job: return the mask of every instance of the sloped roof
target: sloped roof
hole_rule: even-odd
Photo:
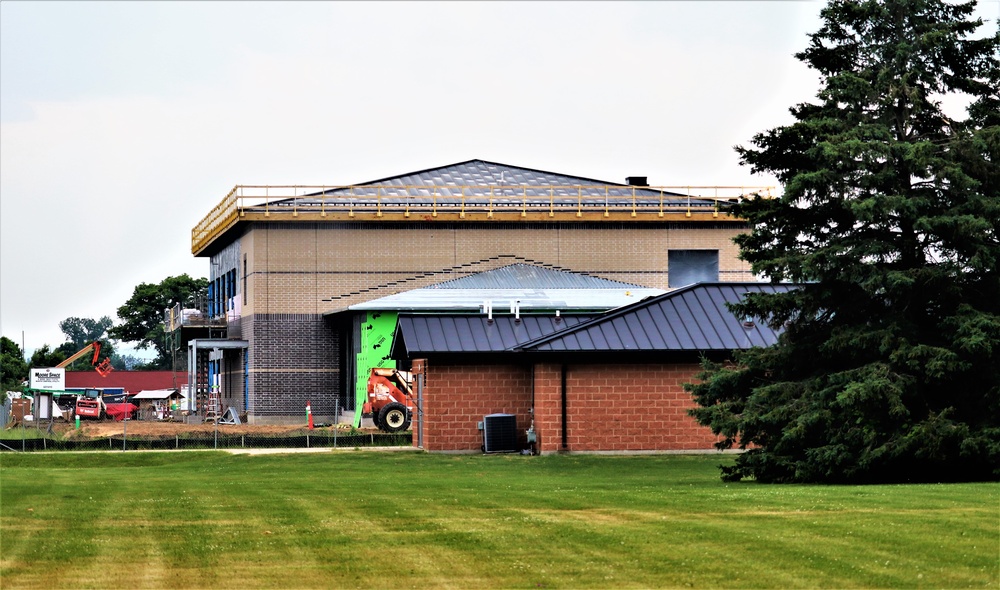
[[[107,377],[103,377],[93,370],[86,371],[66,371],[65,386],[69,388],[121,388],[130,393],[145,390],[170,389],[187,385],[188,375],[186,371],[112,371]]]
[[[485,315],[400,315],[390,355],[394,358],[421,358],[443,353],[499,353],[512,350],[520,343],[530,341],[580,323],[594,317],[590,315],[573,316],[537,315],[524,315],[517,319],[512,315],[495,316],[491,322]]]
[[[758,195],[763,188],[743,187],[706,187],[669,188],[617,183],[476,159],[349,185],[238,185],[192,229],[192,252],[197,256],[213,255],[235,238],[235,227],[258,221],[308,222],[323,221],[424,224],[429,222],[472,223],[495,223],[501,221],[533,224],[544,223],[587,223],[610,221],[636,223],[745,223],[726,212],[730,204],[749,195]],[[713,194],[692,194],[710,188]],[[718,195],[719,188],[730,194]]]
[[[178,389],[160,389],[156,390],[143,390],[131,397],[134,400],[148,399],[155,400],[160,400],[167,399],[171,397],[182,397]]]
[[[445,281],[426,288],[431,289],[507,289],[512,288],[535,289],[601,289],[640,288],[636,285],[567,271],[558,270],[530,264],[517,263],[499,268],[481,272],[469,276]]]
[[[466,187],[465,195],[476,194],[474,187],[492,188],[495,196],[560,197],[577,197],[576,186],[621,186],[620,190],[610,189],[609,197],[631,197],[635,188],[635,195],[650,197],[664,195],[679,195],[679,193],[663,192],[657,190],[637,188],[624,184],[521,167],[478,159],[474,159],[447,165],[411,172],[356,184],[351,188],[332,189],[315,195],[341,195],[356,194],[359,187],[378,185],[384,188],[381,196],[432,196],[434,187],[438,189],[437,195],[444,197],[454,196],[448,187]],[[415,193],[402,188],[424,185],[430,187],[422,193]],[[511,186],[510,194],[503,194],[503,186]],[[533,186],[544,187],[544,190],[536,191],[529,190]],[[391,187],[401,187],[397,194]],[[552,192],[549,187],[563,187]]]
[[[727,304],[740,302],[747,293],[778,293],[796,289],[797,285],[762,283],[699,283],[610,312],[585,323],[549,336],[519,345],[520,350],[545,351],[725,351],[770,345],[776,342],[779,333],[760,321],[745,322],[728,311]]]
[[[354,311],[376,310],[389,311],[477,311],[485,301],[490,301],[498,313],[516,302],[522,310],[603,311],[627,305],[648,297],[663,294],[662,290],[528,264],[513,264],[507,266],[353,305],[347,309]]]
[[[516,353],[566,353],[725,352],[757,346],[768,346],[776,342],[779,333],[762,322],[745,323],[730,312],[725,305],[738,302],[748,293],[779,293],[795,289],[796,285],[761,283],[700,283],[635,303],[588,319],[584,316],[565,316],[558,323],[553,316],[522,316],[519,323],[511,316],[495,316],[492,325],[485,316],[431,315],[400,315],[393,350],[393,358],[413,358],[433,354]]]

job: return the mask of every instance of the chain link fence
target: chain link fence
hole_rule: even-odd
[[[208,424],[197,429],[169,434],[145,434],[129,433],[129,426],[138,429],[136,420],[119,421],[120,432],[99,437],[83,437],[76,429],[61,433],[57,432],[53,421],[35,422],[16,412],[4,413],[9,426],[0,430],[0,452],[65,451],[97,451],[227,449],[372,448],[377,447],[412,447],[413,435],[410,431],[392,433],[358,430],[344,424],[328,426],[322,425],[312,429],[303,428],[277,434],[264,434],[244,432],[254,427],[240,425]]]
[[[8,429],[0,439],[0,452],[63,451],[98,451],[221,449],[264,449],[405,447],[412,446],[412,432],[392,433],[331,430],[316,430],[301,434],[278,435],[234,434],[217,431],[213,433],[181,434],[170,436],[128,435],[126,430],[121,434],[98,438],[82,439],[62,438],[31,426],[20,425],[12,429]]]

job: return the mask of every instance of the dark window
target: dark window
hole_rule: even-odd
[[[669,250],[668,255],[668,287],[676,288],[700,282],[719,282],[719,255],[718,250]]]
[[[248,255],[244,254],[243,261],[243,278],[242,285],[243,305],[247,305],[247,271],[248,267],[247,262],[247,256]]]

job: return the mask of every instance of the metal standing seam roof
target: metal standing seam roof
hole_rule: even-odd
[[[574,312],[602,312],[631,304],[644,298],[660,295],[664,292],[658,289],[639,288],[629,289],[451,289],[444,290],[419,289],[348,306],[347,311],[372,311],[480,312],[485,302],[490,302],[497,314],[508,313],[512,304],[516,302],[522,312],[559,310],[565,313]],[[341,309],[327,314],[343,313]]]
[[[509,315],[495,316],[491,322],[485,315],[399,315],[397,322],[397,330],[393,340],[391,356],[395,358],[413,358],[441,353],[496,353],[509,352],[520,343],[531,341],[578,324],[592,318],[592,315],[563,315],[557,320],[554,315],[522,315],[519,320]]]
[[[596,316],[563,316],[558,323],[553,315],[522,316],[519,322],[509,315],[495,316],[492,324],[483,315],[400,315],[393,347],[393,358],[415,358],[427,354],[461,353],[568,352],[692,352],[729,351],[774,344],[779,333],[760,321],[747,325],[729,311],[725,304],[738,302],[750,292],[778,293],[796,289],[797,285],[760,283],[699,283]]]
[[[747,293],[780,293],[795,289],[798,285],[761,283],[699,283],[613,311],[561,332],[517,345],[517,350],[574,352],[621,351],[726,351],[772,345],[780,333],[759,320],[746,324],[729,311],[727,304],[740,302]]]

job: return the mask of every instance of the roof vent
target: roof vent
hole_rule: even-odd
[[[643,176],[642,177],[636,176],[630,176],[625,179],[628,186],[635,186],[648,187],[647,177]]]

